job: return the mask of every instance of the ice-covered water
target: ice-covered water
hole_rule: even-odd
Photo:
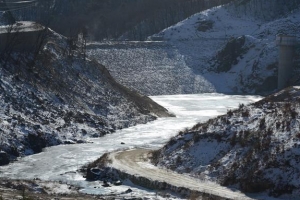
[[[177,118],[161,118],[155,121],[121,130],[101,138],[91,140],[92,143],[86,144],[64,145],[47,148],[41,153],[19,159],[18,161],[6,166],[0,168],[0,176],[15,179],[31,179],[38,178],[44,180],[61,181],[83,187],[82,191],[89,193],[109,193],[113,190],[124,191],[128,186],[108,188],[102,188],[100,182],[86,182],[84,178],[76,171],[83,165],[98,158],[106,152],[121,149],[138,147],[155,148],[159,148],[180,130],[193,126],[196,122],[204,121],[215,116],[226,113],[228,109],[236,108],[241,103],[246,104],[254,102],[261,98],[257,96],[232,96],[220,94],[198,94],[196,95],[183,95],[153,96],[151,98],[175,114]],[[125,143],[123,146],[121,142]]]

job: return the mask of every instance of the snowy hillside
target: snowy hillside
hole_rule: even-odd
[[[172,26],[149,38],[148,42],[138,42],[120,41],[97,43],[91,43],[88,48],[88,54],[107,67],[116,80],[130,88],[147,95],[199,93],[208,92],[237,93],[270,93],[277,88],[277,78],[278,48],[275,43],[276,35],[281,33],[299,36],[300,28],[300,14],[299,3],[285,2],[281,0],[267,1],[249,0],[245,1],[239,1],[207,10],[194,15]],[[295,72],[296,76],[292,78],[292,83],[297,84],[294,80],[300,79]],[[295,70],[299,72],[299,60]],[[281,5],[282,9],[277,7]]]
[[[115,82],[105,67],[94,61],[84,61],[77,51],[66,53],[68,49],[66,39],[52,31],[41,53],[34,59],[33,54],[27,53],[15,53],[5,59],[1,56],[0,81],[0,149],[15,157],[39,152],[46,146],[61,144],[78,143],[85,142],[90,137],[98,137],[118,129],[153,120],[158,116],[169,116],[168,112],[149,98],[140,95]]]
[[[187,66],[191,68],[195,74],[199,74],[205,77],[215,88],[217,92],[225,92],[252,93],[269,92],[275,89],[277,85],[277,64],[278,50],[275,43],[275,39],[276,35],[281,33],[299,36],[300,28],[300,16],[299,3],[295,5],[294,9],[286,10],[284,6],[280,9],[283,14],[272,20],[266,16],[270,10],[263,9],[268,7],[267,3],[262,3],[263,7],[247,5],[257,1],[252,0],[245,4],[231,4],[210,9],[194,15],[179,23],[162,31],[154,36],[156,38],[161,38],[171,45],[173,45],[184,58]],[[261,15],[266,17],[259,17],[253,13],[263,13]],[[270,11],[270,17],[275,13]],[[270,7],[273,3],[269,1]]]
[[[173,138],[161,149],[153,153],[154,157],[153,162],[160,166],[174,170],[180,173],[188,173],[200,179],[216,181],[226,186],[236,187],[246,192],[266,192],[271,196],[276,197],[280,196],[280,199],[289,199],[292,197],[299,197],[300,193],[299,147],[300,143],[299,127],[300,121],[300,87],[291,87],[290,88],[270,96],[258,102],[248,106],[241,104],[237,110],[229,110],[227,114],[196,125],[192,129],[181,132]]]

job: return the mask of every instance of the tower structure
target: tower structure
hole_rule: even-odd
[[[294,60],[295,52],[295,47],[297,44],[297,39],[295,36],[279,35],[276,38],[276,43],[279,47],[279,55],[278,76],[278,89],[282,89],[288,86],[289,80],[291,79],[293,71]]]

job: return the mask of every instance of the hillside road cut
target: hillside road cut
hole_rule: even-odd
[[[187,175],[181,174],[165,169],[157,167],[150,163],[148,157],[151,150],[145,149],[134,149],[130,150],[110,153],[109,158],[111,161],[110,166],[127,174],[132,175],[143,177],[154,181],[165,182],[173,186],[185,188],[203,193],[210,194],[231,199],[248,200],[252,199],[239,191],[235,190],[235,191],[212,182],[204,181],[197,179]]]

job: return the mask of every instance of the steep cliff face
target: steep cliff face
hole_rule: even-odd
[[[78,49],[69,49],[66,38],[49,30],[49,36],[45,41],[45,45],[37,56],[30,53],[12,53],[1,60],[0,77],[0,117],[0,145],[1,149],[14,156],[26,155],[41,151],[43,147],[65,143],[78,143],[85,142],[90,137],[99,137],[118,129],[153,120],[158,116],[170,116],[166,110],[148,98],[130,90],[119,84],[112,78],[106,68],[95,61],[85,60]]]
[[[300,185],[299,178],[299,149],[300,141],[299,137],[300,109],[299,101],[300,97],[300,91],[299,87],[292,87],[270,96],[258,102],[248,106],[242,105],[236,110],[229,110],[227,114],[210,120],[205,123],[201,123],[171,139],[169,143],[155,153],[153,162],[160,166],[169,168],[180,173],[188,173],[200,179],[204,179],[213,180],[227,186],[237,187],[246,192],[266,192],[271,196],[277,197],[283,195],[291,194],[299,197],[299,191]],[[281,196],[289,198],[290,196]]]

